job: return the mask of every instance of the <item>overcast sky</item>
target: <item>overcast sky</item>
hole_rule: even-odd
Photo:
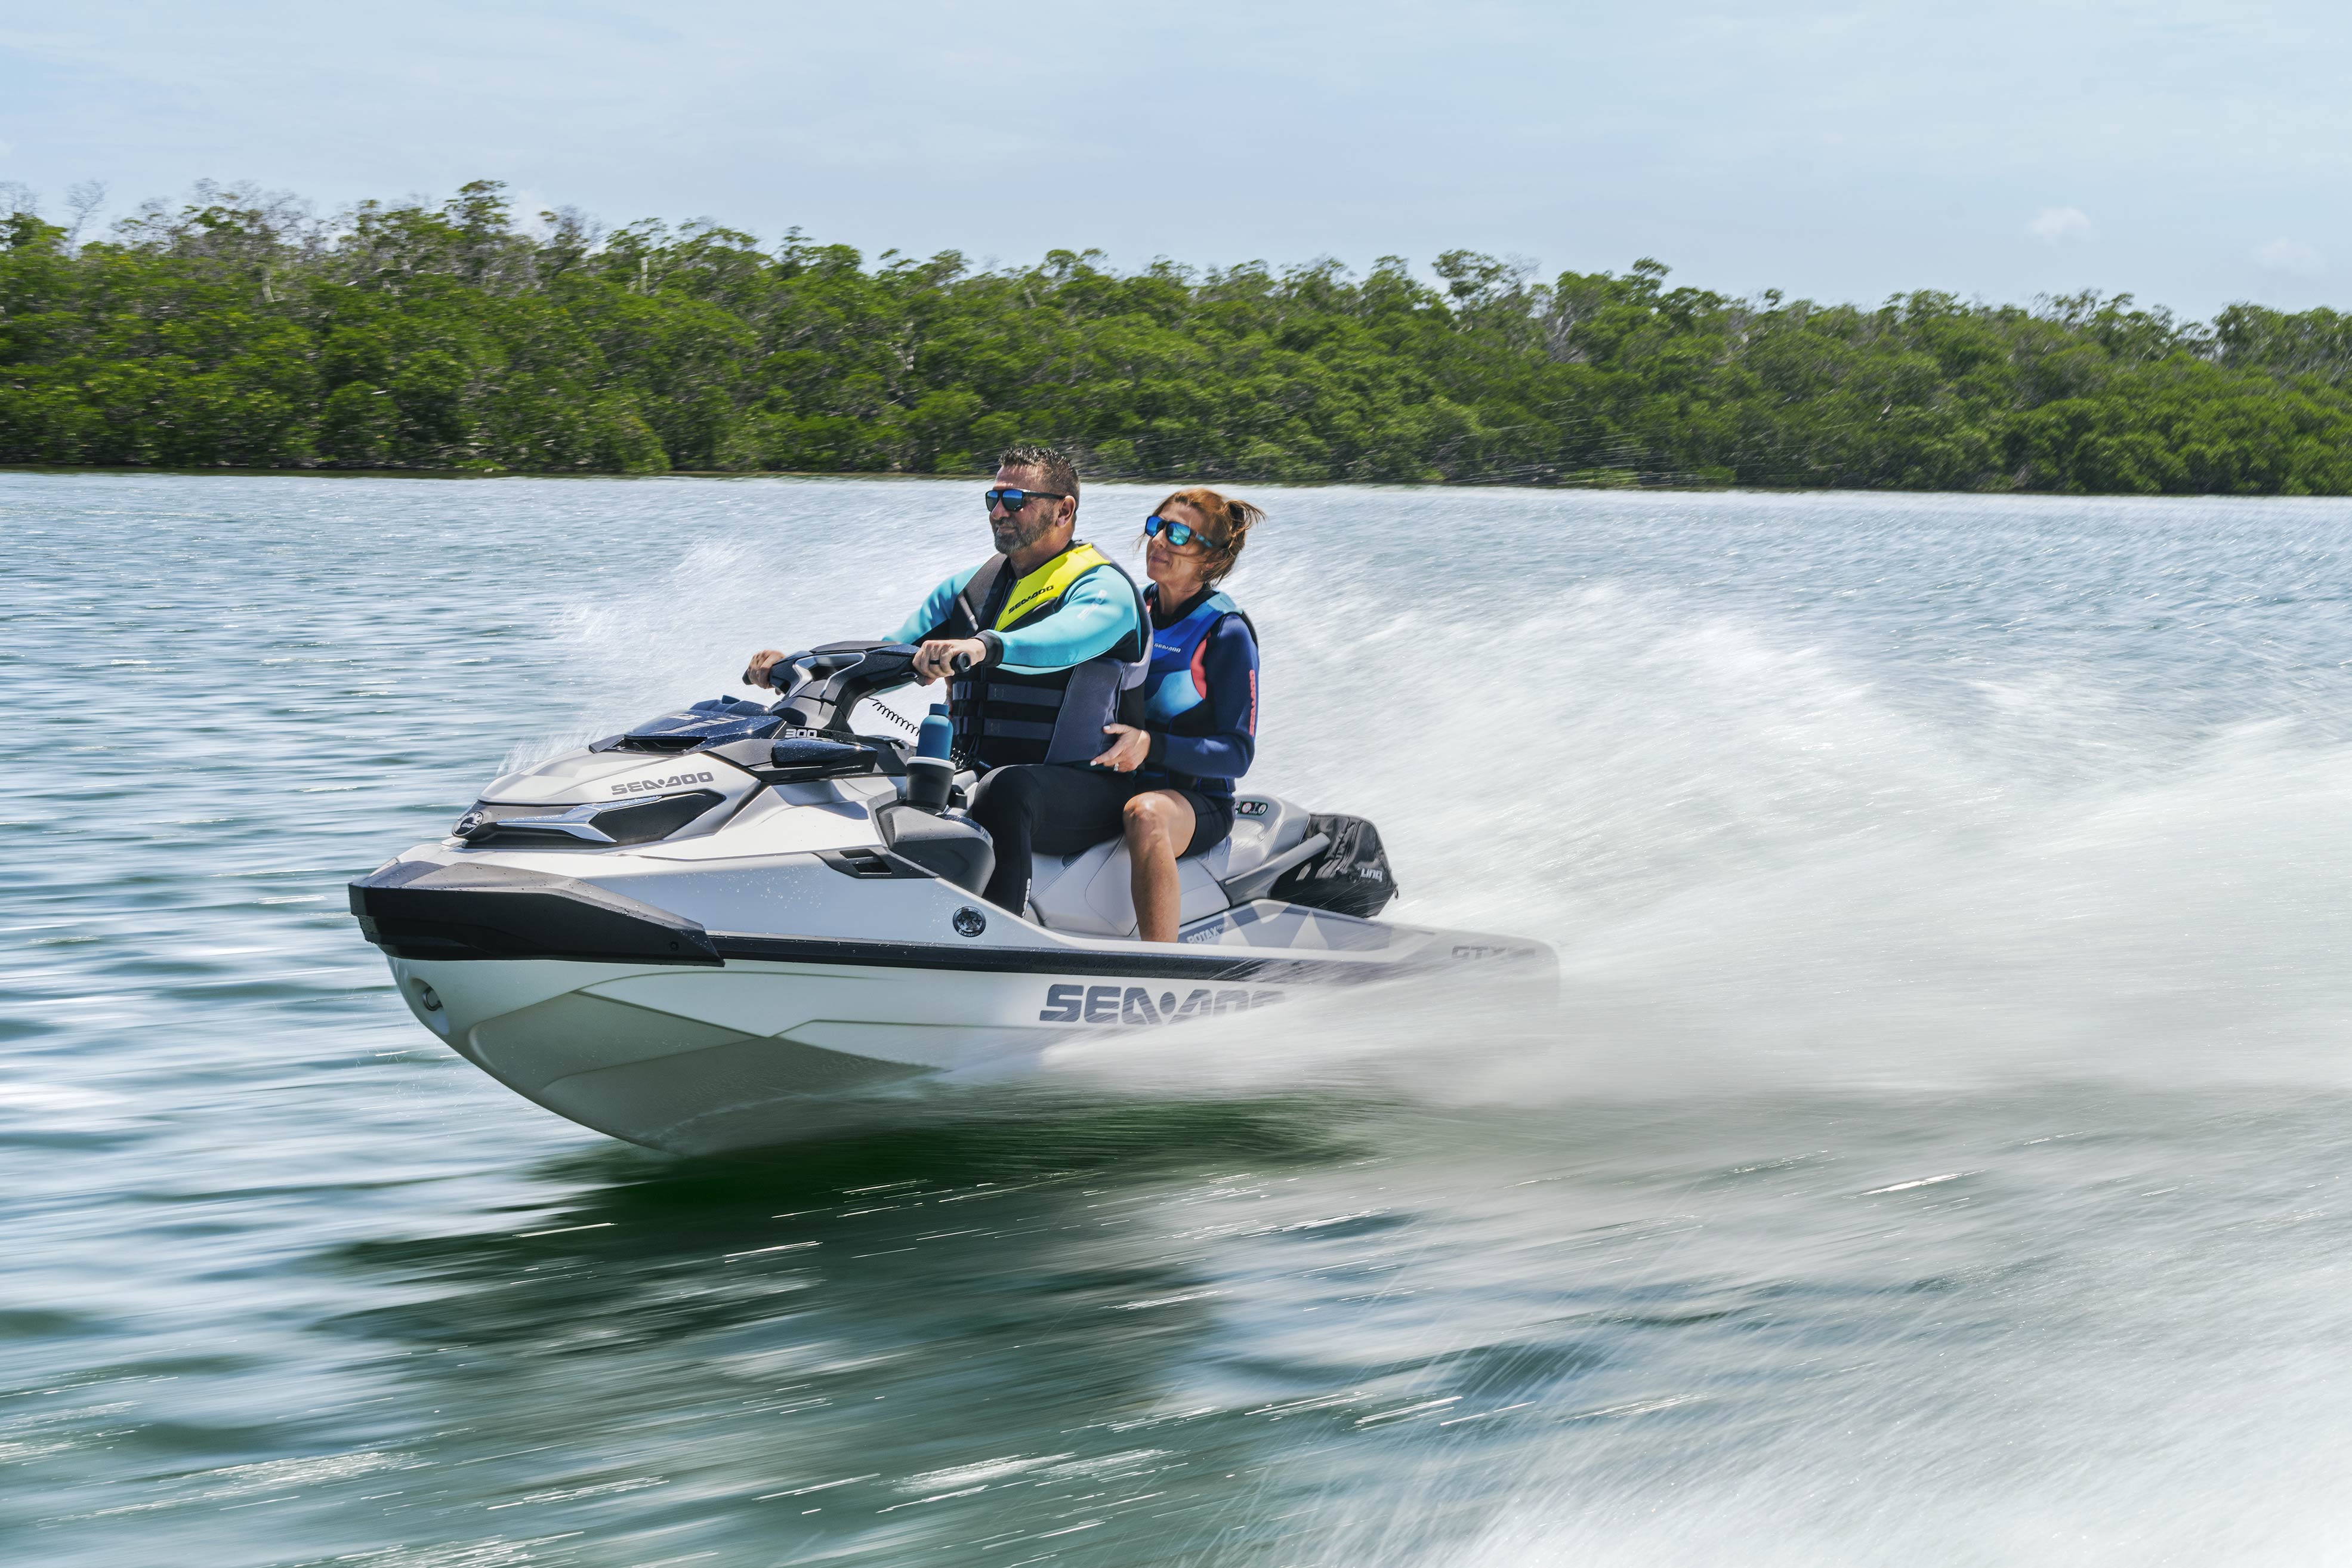
[[[1683,283],[1869,301],[1921,286],[2001,300],[2095,286],[2203,316],[2228,300],[2349,304],[2352,7],[2254,0],[1908,0],[1567,4],[1194,0],[1174,5],[957,0],[469,0],[323,5],[313,0],[0,0],[0,179],[31,185],[55,216],[72,182],[106,181],[112,213],[206,177],[292,190],[330,206],[363,196],[443,195],[468,178],[504,179],[529,207],[572,204],[606,219],[709,217],[772,237],[793,224],[825,240],[1018,262],[1055,247],[1104,248],[1116,262],[1415,258],[1459,246],[1529,258],[1548,273],[1664,259]]]

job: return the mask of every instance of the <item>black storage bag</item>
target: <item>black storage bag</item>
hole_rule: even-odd
[[[1367,820],[1344,815],[1310,815],[1308,837],[1322,833],[1331,841],[1325,849],[1276,879],[1269,896],[1287,902],[1360,918],[1374,916],[1394,898],[1398,890],[1376,827]]]

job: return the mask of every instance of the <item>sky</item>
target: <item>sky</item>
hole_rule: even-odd
[[[1923,287],[2000,302],[2093,287],[2201,317],[2235,300],[2290,308],[2352,303],[2352,97],[2343,73],[2352,6],[2254,0],[1907,0],[1527,4],[1507,0],[1114,4],[960,0],[476,0],[320,5],[314,0],[0,0],[0,181],[29,185],[55,218],[76,182],[104,182],[106,219],[205,178],[295,192],[329,209],[362,197],[444,196],[471,178],[506,181],[524,211],[571,205],[608,221],[709,218],[772,238],[794,226],[824,241],[1019,264],[1054,248],[1101,248],[1115,264],[1414,260],[1461,247],[1528,260],[1540,272],[1616,270],[1654,256],[1683,284],[1864,303]]]

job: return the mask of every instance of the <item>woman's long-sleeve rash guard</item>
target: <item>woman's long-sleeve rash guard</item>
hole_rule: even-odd
[[[1203,701],[1176,717],[1167,730],[1153,729],[1145,771],[1211,781],[1229,781],[1246,773],[1254,758],[1259,661],[1258,650],[1247,623],[1237,616],[1227,616],[1208,637],[1199,668],[1207,684]]]

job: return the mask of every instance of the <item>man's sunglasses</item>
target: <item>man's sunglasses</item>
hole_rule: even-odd
[[[984,502],[992,513],[1001,506],[1008,514],[1019,512],[1032,499],[1066,499],[1066,493],[1023,489],[1018,488],[1000,488],[984,490]]]
[[[1169,545],[1181,550],[1198,536],[1207,542],[1206,537],[1189,524],[1171,521],[1156,514],[1147,518],[1143,528],[1147,538],[1160,536],[1164,531]]]

